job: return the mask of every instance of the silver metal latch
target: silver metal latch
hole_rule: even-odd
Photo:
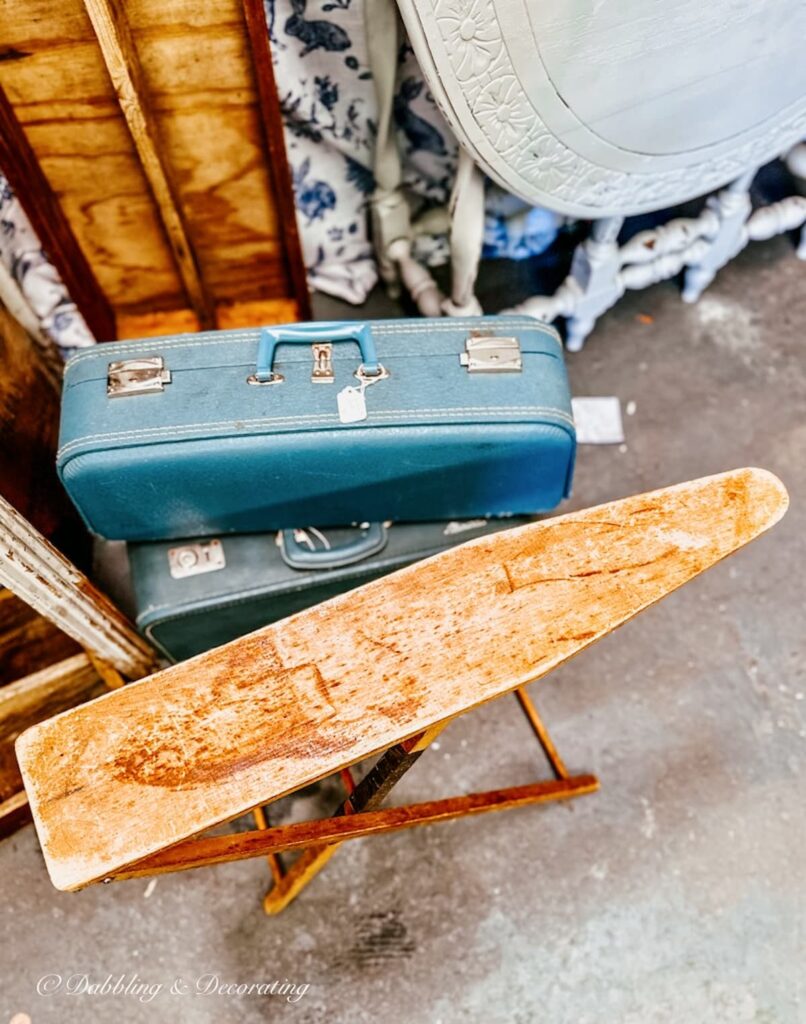
[[[171,383],[171,372],[164,367],[164,359],[159,356],[147,356],[108,363],[107,392],[108,397],[123,397],[138,394],[163,392],[165,384]]]
[[[460,364],[466,367],[469,373],[487,373],[522,372],[523,364],[519,342],[516,337],[494,335],[491,331],[471,330],[465,344],[466,351],[460,354]]]
[[[311,378],[311,383],[321,383],[330,384],[334,383],[335,378],[332,363],[332,344],[329,342],[315,343],[312,345],[313,357],[313,366]]]
[[[223,547],[220,540],[214,539],[208,541],[189,544],[169,549],[168,557],[171,578],[179,579],[211,572],[226,568],[226,563]]]

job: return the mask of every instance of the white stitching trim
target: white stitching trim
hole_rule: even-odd
[[[112,343],[121,347],[114,350],[132,353],[158,349],[167,345],[170,349],[210,347],[236,341],[259,341],[260,329],[255,329],[247,333],[223,331],[216,338],[200,339],[188,334]],[[505,325],[513,329],[532,330],[541,333],[545,332],[563,348],[559,334],[553,327],[536,320],[508,320]],[[78,352],[66,363],[65,372],[83,362],[94,359],[105,363],[102,353],[110,349],[109,342],[94,347],[91,351]],[[478,318],[458,319],[428,327],[428,333],[455,333],[465,329],[469,324],[478,325]],[[378,336],[403,334],[408,335],[420,333],[412,328],[410,321],[376,327],[374,329]]]
[[[495,407],[482,406],[441,409],[402,410],[382,410],[371,414],[372,420],[400,417],[444,417],[470,413],[493,417],[510,416],[515,413],[548,414],[575,426],[572,416],[553,407],[537,406],[503,406]],[[233,420],[194,424],[176,428],[144,428],[134,431],[89,435],[69,442],[59,449],[56,458],[60,460],[69,452],[78,447],[97,443],[139,439],[150,440],[165,438],[176,438],[196,432],[208,432],[218,428],[232,429]],[[247,427],[254,426],[289,425],[306,423],[312,426],[325,422],[331,423],[333,428],[357,429],[354,424],[341,424],[334,413],[323,413],[236,421]],[[241,437],[246,435],[239,433],[229,433],[227,437]],[[368,420],[367,427],[373,425]],[[458,426],[468,425],[460,422]]]

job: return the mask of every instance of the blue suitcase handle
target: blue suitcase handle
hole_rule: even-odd
[[[386,527],[381,523],[371,523],[363,534],[357,538],[324,550],[310,550],[296,540],[294,529],[285,529],[281,531],[281,556],[289,567],[302,570],[319,569],[335,569],[353,564],[381,551],[386,545],[388,537]]]
[[[249,383],[260,384],[280,383],[284,378],[272,370],[277,346],[281,344],[311,344],[315,342],[333,342],[352,341],[358,344],[363,359],[356,375],[374,378],[387,375],[378,360],[369,324],[365,323],[346,324],[335,322],[322,322],[291,327],[273,328],[263,328],[260,335],[255,374],[248,379]]]

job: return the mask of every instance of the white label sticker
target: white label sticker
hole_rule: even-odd
[[[604,397],[573,397],[572,406],[578,444],[620,444],[625,440],[619,398],[614,396]]]
[[[363,387],[352,387],[348,386],[337,394],[337,399],[339,418],[342,423],[352,423],[367,419],[367,412],[366,401]]]

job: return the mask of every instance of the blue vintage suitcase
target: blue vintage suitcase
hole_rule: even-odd
[[[171,660],[184,660],[448,548],[498,530],[519,527],[530,520],[519,518],[508,520],[480,520],[388,525],[374,524],[351,528],[287,530],[276,533],[128,544],[128,551],[136,602],[136,621],[139,629]]]
[[[100,345],[75,356],[66,367],[58,467],[64,484],[91,531],[111,539],[150,540],[234,532],[261,532],[313,522],[328,526],[365,521],[420,521],[529,514],[552,509],[570,491],[576,436],[561,343],[555,330],[526,316],[315,324],[197,334]]]

